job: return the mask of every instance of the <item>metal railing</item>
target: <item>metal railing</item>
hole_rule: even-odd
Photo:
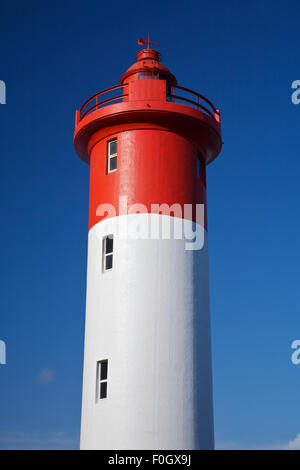
[[[203,111],[212,118],[219,124],[220,122],[220,111],[216,109],[212,103],[208,99],[202,95],[194,91],[187,88],[176,85],[167,85],[167,97],[172,99],[180,100],[190,105],[194,105],[197,109]],[[194,99],[187,98],[186,96],[181,96],[172,92],[175,90],[180,90],[185,92]],[[209,106],[209,108],[204,106],[203,102]]]
[[[101,100],[102,95],[112,92],[116,90],[126,88],[127,90],[128,85],[126,84],[124,85],[118,85],[104,90],[94,95],[85,102],[79,110],[80,114],[80,120],[84,118],[85,116],[110,103],[114,101],[119,100],[123,101],[123,98],[128,96],[128,93],[124,93]]]
[[[172,101],[177,100],[182,101],[190,106],[191,105],[196,107],[196,109],[200,110],[220,124],[220,113],[208,99],[202,95],[194,91],[184,87],[173,85],[166,83],[167,90],[166,97],[172,99],[168,101]],[[124,97],[128,97],[128,83],[123,85],[118,85],[104,90],[94,95],[83,104],[78,113],[77,121],[79,121],[89,114],[114,101],[124,101]],[[105,95],[120,89],[122,89],[122,93],[102,99],[104,94]],[[187,93],[189,97],[179,95],[176,90]]]

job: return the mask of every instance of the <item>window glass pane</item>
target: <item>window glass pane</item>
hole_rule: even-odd
[[[168,83],[171,83],[172,81],[173,80],[169,77],[162,74],[159,74],[159,79],[164,80]]]
[[[109,236],[105,238],[105,254],[108,254],[113,252],[113,236]]]
[[[168,95],[172,95],[174,94],[173,90],[173,86],[172,88],[171,86],[167,84],[166,87],[166,92],[167,98],[166,96],[167,101],[171,102],[174,101],[174,98],[171,96]]]
[[[109,144],[109,155],[112,155],[117,153],[117,140],[113,140],[115,141],[110,141]]]
[[[100,399],[106,398],[107,396],[107,382],[104,382],[100,383]]]
[[[155,72],[140,72],[138,75],[138,79],[159,79],[159,74]]]
[[[100,380],[105,380],[107,379],[108,365],[108,361],[106,360],[102,361],[101,360],[100,371]]]
[[[109,160],[109,171],[113,171],[117,169],[117,156],[113,157],[112,156]]]
[[[201,176],[201,162],[199,157],[197,157],[197,177],[200,178]]]
[[[105,270],[112,269],[113,261],[113,255],[107,255],[105,258]]]

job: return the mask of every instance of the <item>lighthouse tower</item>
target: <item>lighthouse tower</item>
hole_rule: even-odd
[[[87,289],[82,409],[81,449],[212,449],[214,445],[207,240],[206,191],[206,165],[215,159],[221,150],[220,114],[210,101],[198,93],[178,85],[175,77],[160,61],[160,53],[148,47],[137,54],[137,60],[120,79],[120,84],[93,95],[76,113],[74,144],[78,156],[90,165],[90,188]]]

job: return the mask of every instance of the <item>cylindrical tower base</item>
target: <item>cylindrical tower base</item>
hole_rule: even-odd
[[[213,430],[212,387],[208,272],[207,237],[203,227],[189,220],[157,214],[131,214],[104,219],[93,226],[89,233],[86,319],[81,440],[81,449],[213,449]],[[150,226],[159,220],[161,224],[171,223],[175,231],[181,225],[185,234],[197,227],[198,232],[204,234],[204,247],[199,250],[187,249],[187,239],[136,239],[116,236],[116,224],[124,221],[135,226]],[[104,237],[114,233],[113,269],[103,272],[102,247]],[[99,398],[99,372],[97,364],[102,361],[108,361],[106,398]]]

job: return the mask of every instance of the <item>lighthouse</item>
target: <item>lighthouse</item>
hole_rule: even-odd
[[[137,53],[137,60],[122,76],[118,84],[99,92],[87,100],[76,113],[74,143],[77,155],[90,166],[90,191],[87,281],[81,433],[81,449],[214,449],[211,348],[207,235],[206,184],[206,166],[217,157],[221,149],[220,113],[206,97],[178,84],[176,78],[160,60],[159,51],[147,47]]]

